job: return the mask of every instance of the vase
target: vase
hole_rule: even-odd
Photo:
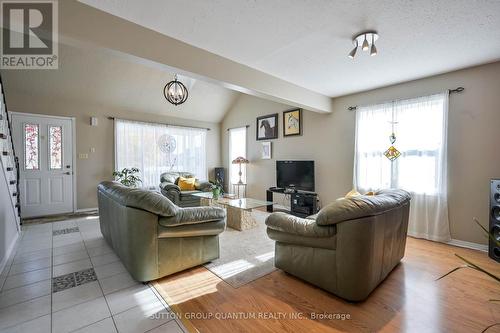
[[[213,190],[212,188],[213,199],[217,200],[219,197],[220,193],[220,189],[218,188],[214,188]]]

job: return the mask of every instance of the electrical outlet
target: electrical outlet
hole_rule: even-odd
[[[91,147],[90,150],[91,153],[95,153],[95,151],[96,151],[94,147]]]
[[[88,154],[85,153],[81,153],[77,156],[79,156],[79,159],[88,159]]]

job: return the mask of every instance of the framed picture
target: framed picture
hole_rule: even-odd
[[[278,114],[270,114],[272,115],[261,116],[256,119],[256,140],[261,140],[278,139]]]
[[[286,138],[286,136],[293,136],[302,134],[302,109],[296,109],[283,112],[283,134]]]
[[[262,142],[262,159],[271,159],[272,153],[271,146],[272,148],[272,143],[269,141],[265,142]]]

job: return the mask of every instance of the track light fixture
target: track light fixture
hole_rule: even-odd
[[[371,30],[369,31],[365,31],[358,34],[354,37],[352,41],[354,45],[354,47],[348,55],[349,58],[354,59],[359,46],[360,44],[363,51],[369,51],[371,56],[377,55],[378,51],[375,45],[375,42],[379,37],[376,31]]]
[[[355,46],[349,54],[348,57],[352,59],[355,57],[357,51],[358,45],[357,46],[357,42],[356,40],[356,44]]]

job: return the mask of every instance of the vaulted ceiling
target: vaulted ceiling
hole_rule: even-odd
[[[58,98],[70,101],[139,112],[143,112],[175,117],[212,122],[220,122],[227,111],[237,98],[239,93],[208,82],[183,76],[179,77],[189,89],[190,94],[187,102],[179,106],[175,106],[166,101],[163,95],[163,88],[165,84],[173,79],[174,73],[145,63],[139,63],[103,50],[92,48],[81,48],[59,44],[59,70],[6,70],[1,72],[8,92],[14,92],[28,95],[35,95],[51,98]]]
[[[371,0],[275,0],[271,1],[225,0],[198,1],[192,0],[155,0],[145,1],[123,0],[81,0],[85,3],[148,28],[319,93],[333,97],[437,74],[475,65],[500,60],[500,0],[423,0],[417,1]],[[352,47],[351,41],[352,35],[365,29],[377,29],[380,35],[378,43],[379,55],[371,57],[364,53],[351,60],[346,56]]]

